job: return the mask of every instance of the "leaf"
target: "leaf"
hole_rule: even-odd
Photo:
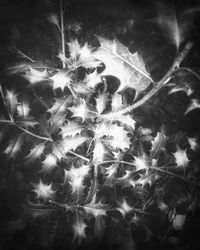
[[[96,99],[95,97],[96,103],[96,108],[99,114],[100,114],[105,110],[106,106],[107,98],[107,94],[103,93],[101,95],[100,93]]]
[[[147,71],[145,67],[144,63],[142,59],[138,53],[131,54],[127,47],[123,45],[120,41],[116,39],[112,41],[103,38],[98,36],[98,40],[99,40],[101,45],[93,54],[98,60],[102,61],[105,65],[105,70],[100,75],[111,75],[117,77],[120,81],[120,86],[117,91],[118,92],[127,88],[132,88],[136,90],[136,92],[140,92],[146,89],[153,80],[152,80]]]
[[[97,84],[102,82],[101,77],[98,73],[96,69],[91,73],[90,74],[86,74],[85,79],[84,77],[83,81],[88,87],[89,88],[95,88],[95,87]]]
[[[47,142],[42,142],[42,143],[34,145],[34,147],[33,147],[28,155],[27,157],[26,155],[27,163],[27,164],[31,163],[36,160],[40,158],[43,153],[43,152],[45,148],[45,143]]]
[[[187,156],[186,150],[187,149],[183,150],[177,145],[177,149],[175,153],[172,154],[174,155],[177,166],[178,167],[182,167],[184,168],[188,166],[190,160],[189,160]]]
[[[61,88],[62,90],[62,92],[67,85],[68,87],[71,81],[71,79],[68,75],[67,77],[67,73],[63,72],[59,72],[53,75],[53,76],[48,79],[51,79],[53,82],[53,89]]]
[[[6,95],[5,99],[6,101],[6,105],[8,110],[11,115],[12,116],[13,116],[16,110],[18,102],[17,101],[17,93],[16,95],[13,91],[7,90],[6,91]]]
[[[84,95],[90,94],[92,93],[92,89],[88,87],[85,83],[80,82],[76,82],[78,83],[75,83],[71,86],[74,91],[79,94],[86,94]]]
[[[188,142],[192,150],[194,151],[198,148],[199,148],[198,142],[196,138],[188,137],[187,138]]]
[[[71,166],[70,170],[64,170],[65,174],[64,179],[66,180],[64,181],[69,180],[69,182],[72,188],[72,192],[74,195],[74,192],[77,196],[79,199],[79,197],[83,190],[84,190],[85,186],[83,186],[84,178],[87,176],[89,171],[90,171],[90,166],[88,165],[83,165],[78,168],[75,168],[72,164],[72,168]]]
[[[79,216],[76,217],[78,217],[74,224],[73,225],[74,234],[74,238],[78,238],[79,242],[80,243],[83,238],[87,238],[85,230],[87,226],[87,224],[85,224],[83,218]]]
[[[192,98],[191,103],[185,112],[184,115],[186,115],[190,112],[195,109],[199,109],[200,108],[200,104],[199,100],[195,99],[193,99]]]
[[[82,144],[87,140],[88,140],[88,138],[83,136],[77,135],[73,137],[70,137],[68,136],[64,138],[60,143],[60,145],[62,149],[65,154],[71,150],[76,150],[76,148]]]
[[[43,183],[41,179],[40,180],[38,184],[34,184],[34,183],[32,184],[34,188],[33,191],[37,194],[37,198],[42,199],[44,200],[51,199],[54,197],[55,193],[56,192],[52,190],[52,184],[48,185]]]
[[[49,154],[45,156],[45,160],[42,163],[42,167],[41,172],[45,173],[45,174],[49,173],[47,174],[51,173],[54,168],[57,167],[57,157],[52,154]]]
[[[111,104],[112,108],[112,112],[116,112],[122,109],[123,107],[122,100],[122,96],[119,94],[118,93],[114,93],[112,97],[112,101]]]
[[[17,153],[21,150],[22,145],[22,141],[24,133],[23,135],[23,133],[21,134],[10,141],[7,147],[4,151],[4,153],[8,155],[8,157],[13,159],[15,158]]]
[[[174,87],[170,90],[168,94],[171,94],[176,93],[181,91],[186,93],[188,97],[189,96],[192,95],[194,91],[193,90],[189,84],[185,82],[182,83]]]
[[[76,135],[80,135],[81,131],[82,133],[83,128],[84,127],[80,126],[80,124],[76,122],[68,120],[67,123],[60,127],[61,129],[60,135],[61,134],[63,138],[67,136],[72,136],[72,137]]]
[[[155,138],[153,139],[151,148],[150,153],[151,158],[153,158],[157,157],[160,152],[165,150],[165,148],[166,142],[168,138],[165,134],[164,128],[162,127],[159,133],[158,131],[157,134]]]
[[[106,216],[106,213],[108,206],[103,204],[99,201],[98,203],[91,203],[84,205],[84,210],[85,210],[87,214],[91,214],[92,215],[96,218],[100,216]]]
[[[37,70],[31,67],[31,66],[27,66],[29,67],[29,71],[27,72],[26,73],[23,77],[28,80],[31,84],[33,84],[46,80],[48,80],[48,75],[49,77],[48,71],[45,69],[42,71]]]
[[[142,156],[137,156],[139,157],[134,156],[134,159],[133,164],[135,165],[136,169],[135,171],[139,171],[144,169],[148,169],[150,164],[150,160],[148,158],[144,153]]]
[[[80,99],[79,102],[80,103],[75,106],[68,108],[73,114],[72,117],[78,117],[82,119],[82,123],[83,122],[87,119],[92,118],[92,116],[90,112],[84,99]]]
[[[102,118],[106,120],[113,121],[119,121],[121,123],[134,130],[135,129],[135,125],[136,121],[128,114],[125,115],[117,114],[115,112],[111,112],[106,114],[101,115]]]
[[[27,118],[29,116],[30,110],[29,103],[25,101],[24,101],[18,105],[17,108],[18,116],[19,116],[23,118]]]
[[[188,19],[182,18],[182,20],[178,20],[177,17],[175,9],[175,7],[171,5],[161,4],[163,5],[158,6],[157,10],[158,14],[157,22],[159,25],[162,31],[162,34],[167,37],[167,38],[171,43],[175,45],[178,50],[181,44],[185,39],[185,37],[188,32],[189,24],[187,20]]]
[[[115,149],[119,148],[120,149],[123,151],[127,148],[131,147],[130,146],[130,138],[128,137],[128,133],[123,127],[119,126],[116,124],[112,124],[104,122],[103,122],[99,124],[98,124],[94,131],[95,135],[96,136],[94,137],[99,139],[105,136],[108,136],[108,138],[104,139],[104,142]]]
[[[113,164],[109,167],[106,168],[106,172],[105,173],[107,181],[106,180],[107,184],[112,181],[117,172],[118,166],[118,164],[114,163],[116,164]]]
[[[79,55],[80,55],[80,45],[77,39],[73,40],[66,44],[68,44],[69,54],[70,52],[70,57],[74,59],[75,61],[77,60]]]
[[[95,140],[95,142],[93,152],[93,160],[94,164],[97,164],[99,162],[101,163],[104,159],[104,157],[106,153],[105,147],[104,147],[103,143],[99,140]]]
[[[50,16],[49,14],[48,20],[55,25],[60,29],[58,18],[59,17],[55,14],[51,14]]]
[[[126,201],[125,198],[123,202],[124,203],[119,203],[120,207],[115,208],[123,215],[124,218],[125,216],[125,215],[131,212],[132,210],[133,212],[133,207],[130,207]]]
[[[176,214],[174,220],[173,218],[172,226],[174,229],[178,231],[178,230],[182,230],[184,226],[186,218],[186,215],[184,214]]]

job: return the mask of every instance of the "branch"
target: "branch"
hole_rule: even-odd
[[[6,106],[7,106],[5,101],[5,97],[3,92],[1,82],[0,84],[0,93],[2,100],[7,112],[11,123],[15,121],[14,120],[12,116],[8,110],[7,110]]]
[[[114,113],[114,114],[118,115],[122,115],[131,111],[139,107],[145,103],[153,96],[164,86],[168,83],[171,78],[173,73],[179,68],[181,63],[184,59],[187,54],[191,49],[194,43],[192,42],[188,42],[185,46],[180,54],[175,58],[174,62],[167,72],[163,77],[154,87],[154,88],[149,91],[146,95],[136,102],[130,106],[126,108]]]
[[[20,50],[16,48],[14,48],[17,53],[22,56],[22,57],[27,59],[33,63],[37,62],[25,54]]]
[[[62,0],[60,0],[60,15],[61,31],[61,38],[62,48],[62,52],[65,58],[65,40],[64,25],[64,12],[62,4]],[[62,61],[63,68],[65,68],[65,63],[66,62]]]

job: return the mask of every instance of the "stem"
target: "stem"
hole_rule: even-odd
[[[68,151],[68,153],[73,154],[71,155],[77,156],[77,157],[82,159],[88,162],[90,161],[90,159],[76,153],[72,151]]]
[[[20,50],[19,50],[16,48],[15,47],[16,52],[23,57],[27,59],[33,63],[37,62],[25,54]]]
[[[198,74],[194,71],[189,68],[185,67],[181,67],[180,70],[185,70],[196,76],[199,80],[200,79],[200,75]]]
[[[5,107],[7,106],[5,101],[5,97],[3,92],[1,82],[0,85],[0,93],[3,103]],[[14,120],[12,116],[7,109],[6,107],[6,110],[10,119],[10,120],[13,124]]]
[[[20,126],[15,123],[12,124],[15,126],[26,133],[36,138],[47,141],[52,141],[50,142],[54,141],[50,138],[37,135],[27,130]]]
[[[61,36],[62,48],[62,52],[65,58],[65,40],[64,25],[64,13],[62,4],[62,0],[60,0],[60,15],[61,31]],[[66,62],[62,61],[62,67],[65,68],[65,63]]]
[[[164,86],[166,85],[171,78],[172,75],[179,67],[181,63],[185,57],[192,47],[194,43],[192,42],[188,42],[185,46],[181,53],[175,58],[174,62],[168,71],[156,85],[142,98],[135,103],[128,107],[119,111],[114,113],[116,115],[122,115],[131,111],[139,107],[145,103],[153,96]]]

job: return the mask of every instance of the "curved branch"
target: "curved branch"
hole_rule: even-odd
[[[136,102],[130,106],[129,106],[126,108],[119,111],[115,112],[116,115],[122,115],[131,111],[139,107],[145,103],[153,96],[164,86],[168,83],[171,78],[173,73],[179,68],[181,63],[184,59],[187,54],[191,49],[194,43],[192,42],[188,42],[185,46],[180,54],[175,58],[174,62],[167,72],[162,78],[146,95]]]

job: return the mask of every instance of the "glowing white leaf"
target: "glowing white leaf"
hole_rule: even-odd
[[[45,159],[42,163],[42,168],[41,172],[47,173],[51,173],[51,172],[57,165],[57,160],[56,156],[53,155],[53,154],[50,154],[46,155]]]
[[[188,142],[192,150],[195,151],[199,146],[196,138],[188,137],[187,138]]]
[[[120,94],[116,93],[114,93],[112,97],[112,103],[111,101],[112,111],[115,112],[121,110],[123,106],[122,101],[122,96]]]
[[[66,137],[60,142],[60,146],[61,146],[64,153],[66,153],[71,150],[76,150],[76,148],[85,142],[88,138],[83,136],[75,135],[77,136],[71,137],[68,136]]]
[[[104,92],[103,94],[99,94],[97,98],[95,98],[96,102],[96,108],[99,114],[101,114],[105,109],[106,108],[107,96]]]
[[[121,206],[116,209],[123,215],[123,216],[124,218],[126,214],[130,213],[133,209],[133,207],[130,207],[126,201],[125,198],[123,202],[124,203],[118,204]]]
[[[93,154],[93,162],[96,163],[100,162],[101,163],[104,159],[104,157],[106,153],[105,148],[103,144],[100,140],[96,140],[94,145]]]
[[[78,117],[82,118],[83,123],[84,122],[86,118],[87,119],[92,117],[91,113],[90,113],[86,103],[84,99],[80,99],[80,103],[78,105],[68,108],[73,114],[72,117]]]
[[[22,102],[21,104],[17,106],[17,111],[19,116],[24,118],[28,117],[30,112],[30,108],[28,102]]]
[[[78,238],[79,242],[84,238],[88,237],[86,235],[86,234],[85,230],[87,226],[84,222],[85,221],[81,218],[78,218],[76,222],[73,225],[74,234],[74,238]]]
[[[45,146],[45,142],[38,144],[34,145],[34,146],[31,150],[27,157],[26,156],[27,160],[27,163],[30,163],[34,161],[35,160],[39,159],[43,153]]]
[[[174,229],[178,231],[178,230],[182,230],[184,226],[186,218],[186,215],[184,214],[176,214],[175,218],[173,220],[172,225]]]
[[[8,155],[8,157],[13,158],[15,158],[16,155],[20,150],[22,146],[22,140],[23,134],[19,135],[21,136],[18,136],[10,141],[7,147],[4,151],[4,153]]]
[[[5,100],[6,98],[6,103],[8,110],[12,117],[15,112],[17,107],[18,102],[17,101],[17,93],[16,95],[13,91],[7,90],[6,91],[6,95]]]
[[[187,156],[186,150],[187,149],[183,150],[179,148],[181,147],[177,146],[177,151],[174,153],[172,154],[174,155],[177,166],[178,167],[182,167],[184,168],[188,166],[189,162],[189,160]]]
[[[49,199],[53,198],[53,197],[55,193],[56,192],[52,190],[52,184],[48,185],[43,183],[41,179],[40,180],[38,184],[33,184],[34,189],[32,190],[37,194],[37,198],[40,198],[45,200],[51,198]]]
[[[69,182],[72,188],[72,192],[77,194],[78,198],[80,194],[82,192],[84,188],[83,183],[85,177],[87,176],[90,169],[90,166],[88,165],[82,165],[81,167],[77,168],[76,168],[72,165],[71,169],[69,170],[64,170],[65,172],[65,180],[69,180]]]
[[[72,136],[72,137],[78,134],[79,135],[83,129],[84,128],[80,126],[79,123],[72,121],[70,121],[68,120],[67,124],[66,124],[62,126],[61,125],[61,130],[60,134],[61,134],[63,138],[67,136]]]
[[[48,79],[48,73],[46,69],[45,69],[42,71],[40,71],[31,67],[30,65],[29,68],[30,70],[27,72],[26,73],[24,76],[24,78],[25,78],[32,84],[34,84]]]
[[[150,162],[148,158],[147,159],[146,155],[142,154],[144,155],[138,157],[134,156],[134,160],[133,163],[135,166],[136,167],[136,171],[142,170],[144,169],[148,169],[149,167]]]
[[[60,88],[61,88],[63,91],[66,85],[67,87],[70,83],[71,79],[70,77],[66,75],[67,74],[63,72],[59,72],[57,73],[51,77],[50,78],[53,82],[53,89]]]

